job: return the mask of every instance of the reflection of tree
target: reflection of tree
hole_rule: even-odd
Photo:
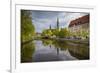
[[[54,43],[55,47],[57,47],[61,49],[59,50],[64,50],[68,49],[71,55],[79,59],[89,59],[89,45],[82,43],[84,44],[80,43],[82,44],[78,43],[74,43],[69,41],[55,41]]]
[[[73,56],[79,59],[89,59],[89,45],[85,44],[79,44],[75,46],[72,47],[74,48],[70,48],[69,51],[71,54]]]
[[[28,43],[21,45],[21,60],[22,64],[24,62],[31,62],[32,60],[32,54],[33,54],[35,50],[35,46],[33,42],[29,42],[31,43]]]
[[[67,42],[65,41],[57,40],[53,40],[53,44],[56,48],[60,48],[62,50],[66,50],[67,48]]]
[[[64,50],[68,49],[71,55],[79,59],[88,59],[89,57],[89,44],[87,43],[83,43],[87,41],[82,41],[84,42],[80,41],[82,42],[76,41],[71,41],[57,40],[43,40],[43,44],[46,45],[51,45],[49,46],[53,45],[55,48],[56,50],[57,48],[57,53],[59,56],[59,51],[61,50],[65,51]]]
[[[44,46],[51,45],[52,45],[52,42],[54,41],[47,39],[49,40],[45,39],[47,40],[43,39],[42,38],[42,42]]]
[[[85,59],[89,59],[89,48],[78,48],[74,50],[73,51],[74,47],[73,49],[69,49],[70,54],[75,57],[82,60],[83,59],[84,60]]]

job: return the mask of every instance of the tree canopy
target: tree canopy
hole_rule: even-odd
[[[29,40],[31,37],[32,39],[33,34],[34,36],[35,30],[35,29],[32,23],[31,11],[25,10],[21,10],[21,39],[22,41]]]

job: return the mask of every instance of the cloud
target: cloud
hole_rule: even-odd
[[[82,16],[86,15],[88,13],[80,13],[68,12],[64,12],[50,11],[34,11],[33,9],[32,14],[32,20],[34,27],[35,25],[36,32],[42,32],[44,29],[48,29],[50,26],[50,24],[52,28],[55,28],[56,27],[57,19],[58,17],[59,19],[59,24],[60,28],[64,28],[68,26],[70,22],[70,21]]]

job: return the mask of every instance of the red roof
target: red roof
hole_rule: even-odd
[[[71,21],[69,25],[69,27],[71,27],[75,25],[80,25],[85,23],[89,23],[89,15],[84,15],[86,16],[83,16],[77,19]]]

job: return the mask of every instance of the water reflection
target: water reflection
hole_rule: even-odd
[[[48,42],[49,43],[46,45],[54,45],[58,52],[59,54],[59,51],[64,50],[62,51],[66,50],[64,51],[68,50],[72,56],[77,58],[78,59],[82,60],[87,59],[89,59],[89,43],[88,45],[89,42],[88,41],[78,42],[76,40],[74,41],[63,41],[65,40],[61,41],[61,40],[42,40],[44,45],[46,42],[47,44],[47,42],[46,41],[48,41]],[[75,41],[76,41],[76,42],[75,43]]]
[[[32,42],[22,45],[21,54],[21,62],[37,62],[52,61],[60,61],[75,60],[82,60],[89,59],[89,44],[87,43],[81,42],[83,43],[79,42],[71,41],[52,40],[43,39],[41,40],[33,40]]]
[[[22,44],[21,47],[21,60],[22,64],[24,62],[32,62],[32,55],[35,51],[35,46],[33,42],[29,42],[29,43]]]

